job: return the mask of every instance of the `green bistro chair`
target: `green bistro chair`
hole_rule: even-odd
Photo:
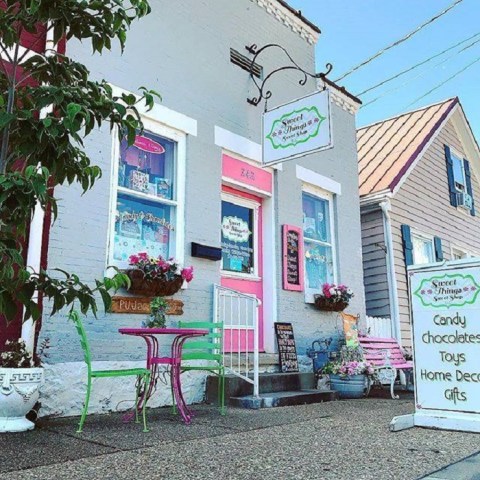
[[[150,370],[143,368],[124,369],[114,370],[92,370],[90,350],[85,330],[78,313],[75,311],[70,313],[69,317],[74,323],[77,331],[80,336],[80,340],[84,355],[84,359],[87,366],[87,386],[86,397],[77,433],[81,433],[87,414],[91,391],[92,383],[92,378],[122,377],[127,376],[136,376],[137,380],[135,404],[135,418],[137,423],[139,423],[138,412],[138,405],[142,384],[144,385],[144,391],[146,395],[150,378]],[[146,417],[146,404],[148,400],[145,395],[142,404],[143,431],[148,432]]]
[[[209,372],[218,376],[218,392],[219,406],[221,415],[225,415],[226,411],[225,404],[225,372],[223,360],[223,338],[224,332],[223,327],[223,323],[219,322],[199,321],[179,321],[179,328],[187,328],[208,330],[209,334],[199,338],[186,341],[183,348],[181,372],[193,370]],[[208,361],[208,365],[193,365],[188,362],[199,360]]]

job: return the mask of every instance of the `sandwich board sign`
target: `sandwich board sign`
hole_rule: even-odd
[[[271,165],[333,147],[331,128],[329,90],[323,90],[265,112],[263,116],[263,166]]]
[[[399,430],[413,426],[418,426],[442,429],[480,432],[480,259],[468,259],[408,268],[409,290],[412,319],[415,383],[415,414],[393,418],[390,430]]]

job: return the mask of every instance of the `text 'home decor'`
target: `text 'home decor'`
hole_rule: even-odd
[[[329,90],[325,90],[297,100],[264,113],[263,120],[263,165],[270,165],[333,147],[331,131]]]
[[[417,267],[409,267],[408,274],[412,314],[415,381],[415,411],[413,415],[394,418],[391,425],[392,430],[418,426],[454,430],[480,432],[480,368],[479,364],[480,334],[480,261],[459,260],[437,266]]]
[[[274,323],[277,342],[280,366],[282,373],[293,372],[299,372],[298,361],[295,342],[292,324],[290,323]]]

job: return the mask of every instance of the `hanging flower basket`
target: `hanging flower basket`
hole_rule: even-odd
[[[125,272],[130,279],[131,283],[129,290],[132,294],[150,297],[161,296],[171,296],[178,292],[182,286],[184,280],[181,275],[177,275],[169,280],[157,278],[153,279],[146,279],[144,273],[138,269],[129,269]]]
[[[348,302],[340,300],[341,301],[334,301],[334,302],[327,298],[322,295],[314,295],[315,306],[318,310],[325,311],[330,311],[339,312],[345,310],[348,305]]]

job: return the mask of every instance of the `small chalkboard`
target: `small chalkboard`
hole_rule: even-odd
[[[277,341],[279,356],[279,360],[282,373],[289,372],[298,372],[299,370],[293,328],[291,323],[275,323],[275,332]]]
[[[299,291],[303,291],[303,242],[302,231],[300,228],[289,225],[283,225],[283,288],[286,290]]]

